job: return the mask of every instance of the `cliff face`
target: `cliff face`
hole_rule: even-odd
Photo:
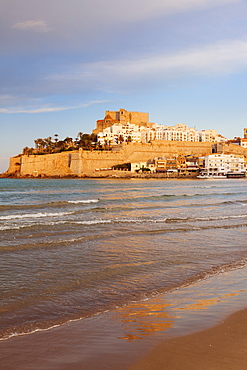
[[[208,155],[212,153],[212,143],[190,142],[179,142],[157,141],[149,144],[142,144],[140,143],[125,145],[118,151],[85,151],[81,150],[77,151],[43,155],[23,155],[19,157],[14,157],[10,159],[10,165],[7,174],[20,174],[20,176],[32,176],[36,177],[41,176],[95,176],[101,170],[105,170],[113,166],[129,162],[133,163],[146,161],[153,158],[165,156],[168,157],[175,155],[187,155],[192,154],[198,156]],[[239,146],[230,144],[231,145],[218,145],[217,151],[220,152],[247,155],[247,149],[243,148]]]

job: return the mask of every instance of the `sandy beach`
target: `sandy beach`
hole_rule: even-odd
[[[247,362],[247,309],[236,312],[231,315],[220,324],[209,329],[185,336],[177,337],[161,343],[156,346],[144,356],[129,366],[124,364],[129,362],[123,356],[129,356],[125,346],[122,347],[123,353],[118,353],[114,351],[111,353],[106,350],[105,354],[98,357],[97,348],[95,346],[95,355],[85,361],[88,354],[82,350],[79,356],[78,353],[81,338],[78,336],[77,348],[75,353],[75,346],[72,351],[73,339],[66,335],[67,340],[71,339],[71,345],[67,344],[66,349],[60,342],[59,346],[51,342],[52,336],[43,333],[40,338],[34,337],[16,338],[16,340],[1,343],[0,347],[1,355],[1,365],[3,369],[65,369],[74,370],[85,369],[102,369],[155,370],[168,369],[175,370],[189,369],[194,370],[245,370]],[[102,341],[101,346],[107,347],[107,338],[104,338],[106,342]],[[54,336],[54,342],[58,339]]]
[[[177,181],[145,180],[140,181],[96,180],[29,180],[1,179],[1,188],[3,192],[0,221],[1,296],[0,315],[0,368],[6,370],[93,370],[125,370],[129,368],[172,369],[242,369],[245,364],[246,313],[242,312],[247,306],[247,263],[246,244],[247,222],[247,188],[241,180],[209,181],[203,182],[192,180]],[[227,317],[239,312],[234,321],[222,326]]]
[[[50,330],[27,335],[19,336],[0,342],[0,355],[1,367],[6,370],[41,370],[46,369],[83,370],[122,370],[155,369],[240,370],[246,369],[247,359],[247,336],[246,279],[247,267],[239,270],[226,272],[197,283],[172,292],[143,302],[138,302],[83,320],[76,321]]]
[[[134,365],[129,367],[129,370],[149,370],[153,369],[180,370],[184,369],[197,370],[245,370],[247,367],[247,308],[230,316],[219,325],[204,331],[185,336],[172,339],[161,344],[156,347],[143,358]]]

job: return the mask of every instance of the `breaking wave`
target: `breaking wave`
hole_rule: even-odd
[[[67,202],[69,203],[76,204],[85,203],[83,204],[95,203],[99,202],[99,199],[90,199],[86,200],[73,200]]]
[[[23,214],[12,215],[0,216],[0,220],[14,220],[32,218],[37,218],[54,217],[59,217],[71,214],[73,214],[73,212],[50,212],[52,213],[46,212],[43,213],[41,212],[37,213],[33,213]]]

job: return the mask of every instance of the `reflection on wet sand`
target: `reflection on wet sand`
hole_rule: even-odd
[[[213,278],[158,297],[153,298],[144,302],[135,302],[124,307],[117,309],[115,319],[121,324],[123,335],[116,338],[131,341],[135,341],[140,339],[144,339],[154,334],[159,336],[168,337],[182,328],[186,332],[191,332],[202,329],[208,325],[207,321],[217,322],[217,316],[215,312],[233,310],[235,302],[243,301],[244,303],[247,290],[243,288],[245,283],[243,278],[242,282],[230,280],[232,275],[238,273],[233,271],[229,274],[225,274],[220,277],[221,285],[215,284],[217,279]],[[198,314],[206,317],[205,323],[198,318]],[[244,271],[239,271],[238,274],[244,275]]]
[[[203,310],[208,309],[209,306],[217,305],[219,302],[223,302],[226,299],[233,296],[237,296],[239,294],[237,293],[230,293],[225,295],[213,298],[205,299],[200,299],[195,302],[191,304],[187,304],[186,306],[177,308],[180,310]]]
[[[88,319],[71,322],[66,325],[47,331],[21,337],[17,337],[1,342],[1,368],[8,370],[39,370],[44,369],[55,370],[60,369],[107,370],[112,369],[125,370],[140,357],[145,355],[150,349],[164,340],[181,336],[211,327],[221,322],[229,314],[246,306],[247,298],[246,281],[247,267],[241,270],[233,271],[228,274],[221,274],[203,281],[145,301],[133,303],[113,311],[109,311]],[[172,353],[173,357],[177,355],[177,346]],[[244,326],[244,322],[240,320],[238,324]],[[187,360],[187,346],[184,353]],[[184,368],[184,362],[180,368]]]
[[[123,325],[123,328],[126,333],[124,337],[120,337],[117,339],[125,339],[129,341],[132,341],[137,339],[141,339],[145,336],[152,334],[156,332],[163,332],[172,327],[174,323],[174,318],[168,310],[167,312],[167,308],[173,304],[168,304],[162,303],[160,298],[156,298],[151,301],[143,302],[136,302],[119,309],[117,313]]]

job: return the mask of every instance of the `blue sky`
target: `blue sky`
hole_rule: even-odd
[[[123,108],[132,111],[149,112],[150,121],[166,125],[181,123],[201,129],[217,129],[219,133],[229,138],[243,135],[243,128],[247,126],[247,21],[247,2],[242,0],[39,0],[0,0],[0,139],[0,173],[7,170],[9,157],[19,154],[25,146],[34,147],[34,140],[58,134],[60,139],[70,136],[75,138],[78,132],[90,133],[95,127],[95,121],[104,117],[105,110],[116,110]]]

